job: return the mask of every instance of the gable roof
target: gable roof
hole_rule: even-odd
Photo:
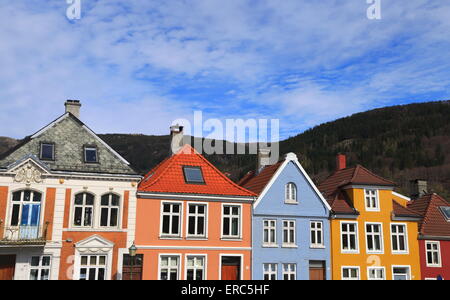
[[[403,206],[396,201],[395,200],[391,200],[393,201],[393,212],[396,218],[397,217],[417,218],[420,218],[421,216],[421,215],[413,210]]]
[[[138,192],[169,193],[194,194],[213,195],[240,196],[245,197],[254,197],[257,195],[238,185],[233,182],[215,167],[192,147],[186,143],[179,152],[163,161],[146,175],[139,185]],[[185,181],[183,169],[184,166],[195,166],[201,168],[205,183],[203,184],[189,184]]]
[[[419,230],[421,235],[426,236],[450,237],[450,222],[447,221],[440,209],[441,206],[450,207],[450,203],[440,196],[436,194],[427,194],[420,198],[411,202],[408,206],[409,209],[413,210],[419,214],[423,217]]]

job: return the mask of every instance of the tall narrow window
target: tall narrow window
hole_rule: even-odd
[[[120,206],[120,198],[118,195],[110,193],[112,194],[107,194],[102,196],[101,201],[101,215],[100,226],[105,227],[118,227],[118,222]]]
[[[177,237],[181,235],[181,203],[163,203],[162,224],[162,236],[172,236]]]
[[[98,152],[96,147],[85,147],[84,150],[84,158],[86,163],[97,163],[98,161]]]
[[[379,253],[383,252],[383,244],[382,229],[382,225],[380,224],[366,224],[366,235],[367,251],[371,253]]]
[[[296,280],[296,264],[283,264],[283,280]]]
[[[291,183],[286,184],[285,189],[285,202],[288,203],[297,203],[297,188],[295,184],[291,182]]]
[[[81,259],[80,268],[80,280],[97,280],[101,281],[106,280],[106,276],[107,256],[103,255],[84,255],[79,259]]]
[[[7,232],[6,234],[10,234],[9,239],[15,239],[26,240],[39,238],[40,234],[39,230],[41,211],[41,205],[42,195],[41,193],[29,190],[24,190],[13,193],[12,202],[12,208],[10,222],[10,226],[19,227],[18,231]]]
[[[51,143],[41,143],[40,148],[40,158],[41,160],[45,160],[54,161],[55,159],[55,145]]]
[[[264,280],[277,280],[277,264],[263,264],[264,274]]]
[[[317,221],[313,221],[310,223],[311,241],[311,247],[314,248],[322,248],[324,247],[323,234],[323,222]]]
[[[357,234],[358,234],[357,229],[357,223],[348,223],[344,222],[342,223],[341,224],[341,248],[342,252],[357,252],[359,251]]]
[[[30,270],[30,280],[48,280],[50,279],[51,257],[49,256],[33,256],[31,257]]]
[[[205,280],[205,267],[206,269],[205,262],[205,257],[203,256],[188,256],[187,259],[187,265],[186,269],[187,275],[187,280]]]
[[[392,251],[395,253],[407,253],[408,251],[408,246],[406,230],[406,225],[402,224],[391,224],[391,233],[392,247]]]
[[[188,236],[193,237],[206,237],[207,211],[207,205],[203,204],[189,204],[188,209]]]
[[[365,191],[365,198],[366,206],[366,210],[371,211],[379,211],[379,203],[378,194],[377,190],[367,189]]]
[[[179,280],[179,276],[180,258],[177,256],[161,256],[160,261],[160,280]]]
[[[283,223],[283,245],[284,247],[295,246],[296,244],[296,222],[292,220],[284,220]]]
[[[93,226],[94,201],[94,195],[87,193],[80,193],[75,196],[74,209],[74,226],[85,227],[89,227]]]
[[[442,265],[441,264],[440,243],[436,241],[427,241],[426,244],[426,248],[427,266],[430,267],[439,267]]]
[[[241,208],[240,206],[228,205],[224,205],[223,208],[223,232],[222,237],[227,238],[240,238]]]
[[[264,223],[263,244],[265,246],[275,246],[277,245],[276,238],[276,220],[264,220],[263,223]]]

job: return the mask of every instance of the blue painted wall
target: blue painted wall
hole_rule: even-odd
[[[293,263],[297,265],[297,280],[309,280],[309,267],[310,261],[324,261],[326,269],[326,278],[331,280],[330,253],[330,234],[329,211],[297,166],[293,161],[289,161],[285,168],[266,194],[260,200],[258,204],[253,211],[252,227],[253,239],[253,265],[252,271],[254,280],[264,280],[264,275],[263,264],[269,263],[278,265],[277,269],[278,273],[277,278],[279,280],[283,279],[282,274],[282,265],[285,263]],[[267,248],[263,247],[263,221],[268,219],[277,220],[277,248]],[[283,220],[296,220],[296,243],[298,248],[282,248],[283,236]],[[323,221],[323,234],[325,249],[320,249],[311,248],[310,241],[310,221]],[[297,196],[298,204],[285,204],[285,185],[290,182],[296,183],[297,189]]]

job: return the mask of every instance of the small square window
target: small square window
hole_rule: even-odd
[[[186,183],[191,184],[203,184],[205,183],[203,175],[200,167],[190,167],[184,166],[183,169],[185,179]]]
[[[48,143],[43,143],[41,144],[40,155],[40,159],[45,160],[54,160],[54,144]]]
[[[88,163],[97,163],[98,161],[98,157],[97,148],[91,147],[85,147],[84,152],[85,158],[85,162]]]

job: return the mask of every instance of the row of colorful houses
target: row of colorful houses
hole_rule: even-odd
[[[395,192],[396,185],[361,166],[347,168],[345,155],[337,155],[336,172],[316,186],[301,165],[296,155],[290,152],[274,165],[269,163],[269,151],[259,150],[258,166],[236,184],[191,147],[182,143],[183,127],[171,126],[173,153],[143,177],[133,170],[129,163],[100,138],[80,120],[80,101],[69,100],[65,103],[66,113],[0,156],[0,280],[211,280],[389,280],[450,279],[450,204],[438,195],[426,193],[426,182],[419,180],[412,183],[417,192],[410,198]]]

